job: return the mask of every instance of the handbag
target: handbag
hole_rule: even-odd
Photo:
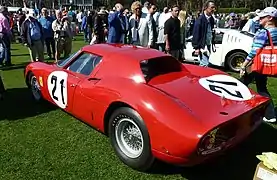
[[[270,76],[277,76],[277,47],[274,47],[273,43],[272,38],[269,31],[267,29],[267,33],[269,41],[269,46],[264,47],[259,49],[256,51],[256,55],[253,60],[252,71],[262,74]]]

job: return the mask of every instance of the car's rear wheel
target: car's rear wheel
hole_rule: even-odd
[[[237,72],[239,72],[242,64],[243,64],[244,61],[247,56],[247,53],[243,52],[237,52],[233,53],[228,57],[227,62],[227,67],[231,70]]]
[[[30,73],[29,76],[29,83],[33,98],[37,101],[41,101],[42,99],[41,89],[40,88],[39,83],[36,77],[33,73]]]
[[[154,158],[151,151],[150,139],[149,136],[148,131],[144,122],[140,115],[134,110],[130,108],[126,107],[121,107],[114,112],[111,117],[109,123],[109,136],[113,147],[117,155],[121,160],[124,163],[134,169],[141,171],[145,171],[149,170],[152,166],[154,162]]]

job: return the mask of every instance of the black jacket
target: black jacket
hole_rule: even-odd
[[[204,49],[206,44],[206,37],[208,25],[208,23],[210,23],[212,29],[214,28],[215,22],[214,18],[212,16],[209,18],[209,22],[205,15],[204,12],[203,14],[199,16],[199,17],[196,21],[194,25],[193,32],[192,45],[194,49]],[[213,32],[212,44],[214,44],[214,34]]]

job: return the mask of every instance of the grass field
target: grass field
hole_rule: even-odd
[[[252,179],[258,162],[255,155],[268,151],[277,152],[277,145],[276,141],[277,133],[277,126],[263,124],[251,137],[236,148],[229,151],[222,156],[212,162],[189,168],[174,167],[166,164],[160,164],[150,173],[141,173],[133,170],[122,164],[118,159],[113,152],[107,137],[51,105],[37,104],[30,98],[30,94],[24,82],[23,75],[23,69],[28,61],[29,57],[27,49],[18,43],[12,46],[12,60],[15,66],[8,69],[3,69],[2,74],[7,91],[6,99],[0,103],[0,180],[11,180],[24,179],[28,180],[47,179],[102,179],[119,179],[123,180],[140,179],[168,179],[173,180],[178,179],[201,180],[207,179],[238,180],[248,180]],[[277,79],[270,79],[269,88],[277,104]],[[80,41],[74,41],[74,51],[80,48],[84,43]]]

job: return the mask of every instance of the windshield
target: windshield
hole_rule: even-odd
[[[141,70],[143,74],[146,81],[147,82],[151,80],[153,78],[160,75],[174,72],[178,72],[182,71],[182,66],[180,62],[176,59],[171,56],[163,56],[165,57],[160,57],[152,59],[146,60],[141,61],[140,64]]]
[[[256,35],[249,32],[245,31],[241,31],[241,33],[251,37],[254,37]]]
[[[69,62],[70,62],[70,61],[74,56],[80,52],[81,51],[77,51],[76,53],[71,54],[68,58],[60,60],[57,62],[57,66],[59,67],[63,67],[64,66]]]

